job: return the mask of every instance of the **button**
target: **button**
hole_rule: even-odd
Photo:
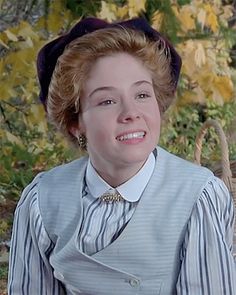
[[[140,283],[138,279],[131,279],[130,278],[129,283],[132,287],[135,287],[139,286]]]

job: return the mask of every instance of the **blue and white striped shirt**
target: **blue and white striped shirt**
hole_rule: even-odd
[[[155,158],[152,152],[145,164],[139,172],[128,181],[114,189],[108,184],[97,174],[90,161],[89,160],[86,172],[86,185],[84,189],[83,202],[83,221],[78,239],[79,243],[79,248],[86,254],[91,255],[99,251],[107,246],[118,237],[132,216],[139,200],[153,172],[155,165]],[[116,190],[121,194],[125,201],[112,203],[107,203],[100,200],[99,197],[107,191],[114,191]]]
[[[177,294],[206,295],[217,295],[211,293],[211,285],[217,286],[218,294],[236,295],[236,275],[235,262],[232,255],[232,244],[234,213],[232,200],[224,184],[218,178],[212,177],[208,182],[201,195],[194,207],[188,224],[184,242],[182,246],[180,258],[182,262],[177,284]],[[66,294],[65,288],[53,275],[53,270],[50,264],[50,253],[54,246],[47,233],[40,213],[38,201],[38,184],[36,183],[31,189],[27,190],[16,210],[12,238],[9,273],[9,295],[24,294],[44,295],[48,294],[53,295]],[[93,186],[85,185],[84,192],[84,218],[78,238],[78,242],[81,250],[88,254],[94,253],[105,247],[115,239],[127,224],[135,209],[138,199],[111,204],[103,203],[92,194]],[[140,188],[141,194],[151,175],[144,182],[144,187]],[[91,177],[87,177],[88,184]]]

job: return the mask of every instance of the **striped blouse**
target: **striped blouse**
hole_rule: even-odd
[[[182,263],[176,287],[176,294],[180,295],[215,295],[219,294],[236,295],[236,268],[232,253],[232,246],[234,211],[232,200],[223,182],[216,177],[212,177],[207,184],[193,209],[187,228],[180,255]],[[50,264],[50,254],[53,249],[53,244],[46,231],[40,212],[38,201],[38,185],[37,183],[23,194],[21,204],[16,208],[13,230],[10,257],[8,291],[8,295],[24,294],[47,295],[45,294],[56,295],[67,294],[65,287],[53,275],[53,270]],[[78,240],[81,250],[89,254],[100,250],[117,238],[132,216],[138,201],[131,202],[126,200],[122,203],[102,204],[98,198],[94,198],[85,182],[83,201],[86,215],[82,224]],[[211,292],[213,284],[215,289],[220,291],[216,294]]]
[[[114,189],[100,177],[93,167],[89,159],[88,164],[86,171],[85,184],[83,191],[83,220],[78,239],[80,250],[89,255],[91,255],[103,249],[115,240],[122,231],[132,216],[134,212],[142,193],[151,177],[155,166],[155,158],[152,152],[146,162],[137,174],[123,184]],[[113,192],[117,191],[121,194],[125,201],[113,203],[102,202],[99,198],[106,191]]]

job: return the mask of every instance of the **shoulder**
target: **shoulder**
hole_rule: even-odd
[[[40,208],[47,208],[47,206],[58,207],[60,203],[62,208],[69,201],[73,202],[77,197],[82,188],[82,185],[87,165],[88,157],[84,157],[77,160],[55,167],[41,175],[38,186],[38,191]]]
[[[47,171],[43,171],[36,175],[32,181],[27,185],[23,191],[20,199],[17,206],[19,207],[24,203],[30,203],[35,198],[45,198],[51,195],[52,201],[55,195],[63,189],[63,187],[67,186],[75,181],[81,176],[83,175],[86,168],[87,162],[87,156],[82,158],[78,159],[68,163],[57,166]]]
[[[54,234],[60,232],[60,230],[67,226],[67,221],[70,225],[69,233],[73,228],[74,221],[81,217],[80,216],[81,203],[81,199],[85,173],[87,165],[87,157],[82,158],[69,163],[57,166],[45,172],[39,173],[25,189],[22,196],[21,201],[26,203],[29,210],[33,213],[31,204],[35,201],[37,202],[38,210],[44,225],[52,240],[54,241]],[[60,218],[60,223],[54,221]]]
[[[44,172],[40,172],[42,173],[37,174],[31,182],[25,187],[17,204],[17,209],[23,205],[25,205],[29,206],[32,201],[33,203],[34,199],[37,199],[39,182],[43,176]]]
[[[217,177],[213,176],[208,181],[202,192],[202,193],[197,205],[199,207],[211,208],[213,210],[222,217],[226,217],[228,213],[232,215],[233,215],[234,206],[233,199],[228,189],[223,181]]]
[[[172,173],[182,178],[185,176],[187,181],[187,179],[194,179],[194,177],[206,179],[213,176],[213,172],[208,169],[208,168],[200,166],[194,163],[184,159],[171,153],[160,147],[157,147],[157,153],[159,162],[160,161],[164,162],[164,166],[168,171],[168,173]],[[158,165],[158,161],[157,162],[157,167]]]
[[[51,182],[65,181],[69,181],[72,177],[77,175],[80,171],[85,169],[87,165],[88,157],[82,157],[82,158],[72,161],[68,163],[57,166],[43,173],[40,178],[41,182],[41,183],[45,183],[49,181],[51,185],[53,183]]]
[[[205,227],[209,225],[209,229],[214,229],[218,232],[221,232],[223,230],[224,233],[228,232],[230,234],[225,238],[230,239],[233,235],[234,211],[234,206],[233,199],[229,191],[226,186],[222,180],[214,176],[212,176],[207,182],[203,188],[201,194],[196,203],[193,209],[191,219],[193,224],[199,223],[199,225],[204,224]]]

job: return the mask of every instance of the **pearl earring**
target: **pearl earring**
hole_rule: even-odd
[[[84,134],[79,134],[77,137],[79,145],[81,149],[86,149],[87,143],[87,142],[86,138]]]

